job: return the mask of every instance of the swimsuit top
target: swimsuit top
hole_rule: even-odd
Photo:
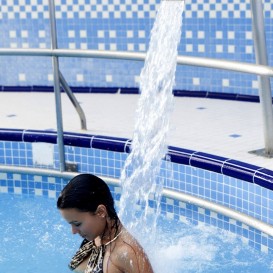
[[[73,257],[68,267],[72,270],[76,269],[89,255],[89,258],[87,266],[84,273],[103,273],[103,261],[105,253],[106,246],[115,241],[122,232],[122,230],[120,233],[116,235],[113,239],[105,244],[100,246],[96,246],[94,242],[95,241],[88,241],[84,239],[79,249]]]

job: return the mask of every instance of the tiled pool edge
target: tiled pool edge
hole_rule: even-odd
[[[177,147],[169,146],[167,155],[166,156],[167,161],[199,168],[236,178],[242,180],[259,185],[270,190],[273,190],[273,171],[268,169],[239,161],[229,158],[217,156],[210,154],[192,150]],[[131,141],[130,139],[105,136],[95,135],[80,133],[64,132],[64,145],[86,148],[91,148],[116,152],[120,152],[129,153]],[[41,142],[55,144],[57,143],[57,132],[53,131],[26,130],[18,129],[10,129],[0,128],[0,141],[14,141],[34,143]]]

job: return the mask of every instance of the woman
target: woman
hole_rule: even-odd
[[[132,235],[124,228],[117,215],[114,205],[114,201],[110,191],[107,185],[102,179],[90,174],[80,174],[72,179],[63,189],[57,201],[57,206],[62,216],[71,226],[73,234],[78,234],[84,239],[79,249],[70,262],[69,267],[77,272],[92,273],[154,273],[148,258],[143,249]]]

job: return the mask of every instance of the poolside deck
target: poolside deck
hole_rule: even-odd
[[[264,142],[262,112],[260,104],[256,103],[199,98],[175,97],[175,105],[172,116],[168,141],[169,145],[203,152],[230,158],[273,170],[273,158],[266,158],[248,152],[264,148]],[[82,132],[99,135],[132,138],[134,128],[135,112],[138,95],[113,94],[84,94],[79,93],[75,95],[80,103],[86,115],[88,131],[81,130],[79,117],[66,94],[62,94],[63,130],[73,132]],[[56,129],[54,93],[36,93],[0,92],[0,113],[1,119],[0,128],[34,129],[41,130]]]

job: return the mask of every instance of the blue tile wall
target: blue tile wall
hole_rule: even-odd
[[[81,49],[146,52],[148,48],[151,30],[160,4],[160,0],[142,1],[141,3],[135,0],[109,0],[106,5],[100,0],[74,0],[73,4],[69,1],[56,1],[56,17],[58,40],[58,47],[65,49]],[[206,57],[254,63],[255,59],[253,46],[250,1],[246,0],[231,0],[227,1],[211,0],[192,0],[186,2],[184,12],[181,19],[183,23],[181,39],[178,50],[180,55]],[[2,0],[0,10],[0,29],[1,35],[0,48],[50,48],[50,28],[48,2],[44,0],[28,1]],[[143,62],[96,59],[69,58],[60,58],[60,69],[70,85],[78,87],[129,87],[138,88],[138,77],[143,66]],[[177,68],[175,89],[191,91],[205,91],[258,96],[257,76],[253,75],[185,66],[181,66]],[[53,76],[50,58],[42,57],[22,57],[0,56],[0,86],[53,86]],[[269,64],[273,64],[273,35],[271,26],[273,22],[272,8],[273,4],[272,0],[264,0],[265,28],[266,34]]]
[[[162,163],[158,179],[163,180],[165,188],[172,189],[211,201],[249,215],[273,226],[273,192],[271,187],[273,180],[273,172],[269,170],[237,161],[208,154],[169,146],[169,151]],[[128,154],[128,144],[131,140],[109,137],[77,134],[64,132],[65,150],[65,158],[67,162],[76,164],[80,173],[93,173],[97,175],[119,179],[123,166]],[[57,132],[20,130],[0,129],[0,164],[7,167],[11,166],[57,170],[59,167],[58,148],[55,142]],[[162,212],[166,217],[182,221],[189,221],[195,224],[202,222],[229,230],[245,237],[251,246],[266,252],[273,252],[273,245],[271,245],[273,238],[245,225],[227,217],[193,205],[163,197],[161,204]],[[27,173],[13,173],[5,171],[0,171],[0,193],[36,195],[42,195],[52,198],[56,198],[68,180],[63,178]],[[33,147],[38,143],[47,143],[53,147],[53,164],[45,165],[35,161]],[[110,187],[116,200],[120,199],[120,187]],[[154,207],[152,199],[149,206]]]

